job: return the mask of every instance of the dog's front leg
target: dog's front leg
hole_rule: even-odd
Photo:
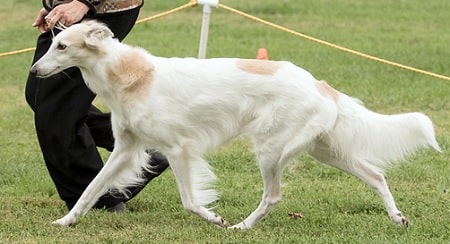
[[[74,225],[79,217],[87,213],[95,204],[101,196],[107,192],[113,180],[120,172],[124,170],[123,164],[129,163],[131,159],[131,154],[132,150],[127,151],[127,150],[116,148],[111,154],[106,164],[85,190],[73,208],[69,212],[67,215],[53,222],[53,224],[64,226]]]

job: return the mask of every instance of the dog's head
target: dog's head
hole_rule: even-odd
[[[76,66],[81,68],[91,66],[97,62],[101,56],[106,54],[102,50],[105,41],[111,41],[114,37],[110,29],[105,25],[99,22],[92,20],[88,20],[71,26],[64,30],[54,38],[52,43],[47,53],[34,64],[31,69],[32,73],[39,77],[48,77],[57,73],[58,73],[67,68]]]

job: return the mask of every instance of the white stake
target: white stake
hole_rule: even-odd
[[[211,10],[211,6],[213,7],[217,7],[219,0],[199,0],[197,4],[203,5],[203,14],[201,31],[199,47],[199,51],[198,58],[203,59],[206,57],[206,53],[208,37],[209,27],[210,18]]]

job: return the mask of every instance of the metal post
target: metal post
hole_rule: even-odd
[[[197,4],[203,5],[203,14],[201,31],[199,47],[199,51],[198,58],[203,59],[206,57],[206,53],[208,37],[209,27],[210,18],[211,10],[211,6],[213,7],[217,7],[219,2],[219,0],[199,0]]]

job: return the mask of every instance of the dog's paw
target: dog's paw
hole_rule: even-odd
[[[243,221],[239,223],[230,227],[228,227],[228,229],[232,229],[241,230],[247,229],[251,228],[247,226],[244,221]]]
[[[71,226],[75,225],[76,221],[76,219],[74,218],[70,218],[66,216],[64,217],[59,219],[52,222],[52,224],[62,226]]]
[[[219,227],[225,228],[229,225],[227,221],[222,218],[221,216],[215,215],[214,218],[208,219],[209,222],[214,224],[215,225]]]
[[[396,215],[392,216],[391,217],[392,221],[398,225],[407,227],[409,226],[409,222],[407,218],[401,213],[397,213]]]

